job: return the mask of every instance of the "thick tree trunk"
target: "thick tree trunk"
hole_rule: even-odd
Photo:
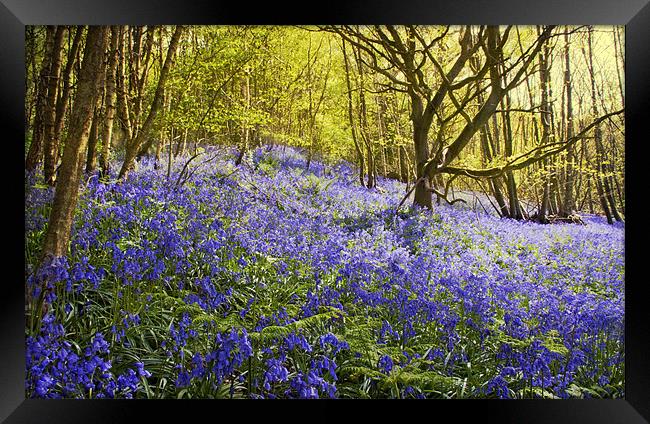
[[[65,146],[47,231],[44,242],[41,258],[66,256],[79,189],[79,185],[82,173],[88,138],[90,122],[96,100],[96,96],[102,83],[99,70],[103,59],[105,47],[107,43],[107,28],[102,26],[91,26],[88,32],[82,65],[78,79],[77,92],[71,114],[69,131],[65,141]]]
[[[422,122],[422,118],[418,119],[413,119],[413,136],[415,151],[415,156],[417,183],[414,196],[414,205],[416,205],[432,209],[432,200],[431,183],[429,177],[424,172],[424,168],[425,164],[429,158],[429,150],[427,137],[428,129]]]

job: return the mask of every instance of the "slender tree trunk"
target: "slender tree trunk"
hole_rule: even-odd
[[[619,90],[621,98],[623,109],[625,106],[625,99],[624,84],[623,79],[621,75],[621,65],[619,59],[620,58],[623,64],[622,69],[624,76],[624,50],[622,46],[620,46],[620,40],[618,39],[619,27],[615,26],[613,28],[614,50],[616,59],[616,70],[618,81]]]
[[[497,155],[494,143],[490,143],[490,126],[488,121],[480,130],[480,138],[484,159],[486,164],[491,162],[493,159],[492,149]],[[498,205],[501,217],[514,217],[509,210],[500,187],[500,178],[490,178],[490,186],[495,199]],[[483,95],[479,92],[477,99],[479,106],[483,103]],[[495,128],[497,119],[495,114],[493,117],[493,122],[495,122]],[[478,64],[474,63],[473,65],[477,72],[478,68]],[[494,132],[498,137],[498,130]]]
[[[312,70],[311,47],[311,35],[309,38],[309,44],[307,54],[307,88],[309,104],[308,105],[308,149],[308,153],[306,165],[306,170],[309,170],[312,158],[313,152],[313,140],[314,136],[313,133],[314,129],[313,108],[313,85]]]
[[[602,164],[606,172],[605,176],[604,181],[607,197],[613,217],[619,222],[623,222],[623,218],[619,212],[617,206],[616,202],[614,198],[614,171],[612,163],[613,158],[608,159],[610,161],[608,165]],[[603,157],[604,155],[604,147],[603,150]]]
[[[345,39],[342,39],[342,44],[344,63],[347,89],[348,111],[348,117],[352,135],[352,137],[359,163],[359,176],[360,184],[365,187],[364,175],[365,165],[363,152],[359,144],[357,137],[353,115],[352,95],[352,91],[350,79],[350,72],[346,48]]]
[[[111,26],[111,36],[108,67],[106,77],[106,113],[104,126],[104,130],[102,138],[103,142],[101,160],[101,171],[103,176],[109,176],[110,172],[110,156],[114,121],[116,109],[116,89],[117,67],[118,51],[119,33],[120,31],[118,26]]]
[[[137,34],[136,45],[134,48],[134,54],[135,60],[134,65],[133,80],[135,85],[134,114],[134,120],[136,131],[140,126],[142,115],[142,104],[144,97],[144,89],[149,69],[149,65],[153,43],[154,26],[146,26],[146,37],[144,47],[142,44],[142,37],[145,31],[144,27],[139,27]],[[135,135],[137,137],[137,130]]]
[[[102,60],[99,71],[100,73],[99,80],[105,82],[96,94],[96,103],[94,108],[88,142],[86,165],[85,173],[89,174],[95,172],[97,165],[97,145],[99,140],[100,130],[100,125],[102,121],[102,108],[104,100],[106,80],[106,61]]]
[[[76,62],[84,30],[84,26],[78,26],[69,52],[65,68],[61,76],[63,83],[63,87],[61,93],[57,101],[56,108],[56,114],[54,130],[53,143],[56,147],[57,151],[55,156],[57,161],[62,155],[62,147],[60,141],[64,124],[65,116],[67,112],[71,89],[71,83],[70,79],[74,65]]]
[[[173,161],[173,157],[172,153],[173,149],[174,131],[174,129],[173,125],[170,129],[170,136],[168,148],[168,156],[167,173],[167,177],[166,175],[167,180],[169,180],[171,176],[171,169]]]
[[[502,217],[512,217],[500,188],[500,186],[497,178],[492,178],[490,181],[490,185],[496,201],[499,207],[499,210]],[[485,159],[485,163],[488,163],[492,161],[492,156],[488,139],[489,130],[487,123],[480,131],[480,136],[483,153]],[[479,102],[483,102],[479,98]]]
[[[158,169],[162,150],[164,146],[165,132],[165,124],[163,119],[161,124],[160,131],[160,137],[156,145],[155,160],[154,165],[154,169]],[[168,95],[167,97],[163,91],[163,116],[169,109],[170,104]]]
[[[127,177],[128,172],[133,165],[134,160],[144,141],[153,126],[153,122],[162,103],[162,94],[169,71],[172,65],[173,57],[183,30],[183,26],[177,25],[170,43],[164,65],[161,71],[159,78],[158,83],[151,108],[142,128],[136,137],[127,144],[126,148],[125,159],[119,174],[118,179],[122,180]]]
[[[235,162],[235,165],[239,166],[243,160],[245,154],[249,148],[249,141],[250,129],[246,118],[245,120],[241,123],[240,144],[240,151],[238,156]],[[247,74],[244,79],[241,87],[242,93],[245,103],[245,109],[247,113],[250,106],[250,76]]]
[[[382,168],[382,174],[385,178],[388,173],[387,169],[386,150],[385,145],[386,141],[386,135],[384,119],[383,117],[384,113],[384,108],[383,101],[380,95],[376,96],[377,115],[376,113],[377,121],[377,126],[379,134],[379,145]]]
[[[97,163],[96,156],[96,148],[98,140],[99,130],[99,122],[101,118],[100,113],[101,104],[99,104],[99,94],[98,96],[98,101],[94,109],[92,120],[89,133],[86,159],[85,172],[86,174],[90,174],[94,172],[96,168]]]
[[[177,152],[177,156],[182,156],[185,152],[187,140],[188,132],[188,128],[184,128],[183,135],[180,141],[179,146],[179,151]]]
[[[571,79],[569,33],[565,34],[565,80],[564,78],[566,97],[566,134],[565,139],[567,140],[573,137],[574,133],[573,122],[572,90],[573,90]],[[573,145],[569,145],[567,152],[567,160],[565,177],[563,209],[559,215],[566,217],[573,213],[575,208],[573,192],[574,188],[573,159],[575,154]]]
[[[28,152],[25,166],[27,170],[31,171],[35,170],[38,164],[42,160],[43,152],[44,122],[47,105],[46,107],[48,92],[48,78],[51,66],[54,43],[54,38],[56,30],[56,26],[47,26],[46,31],[45,48],[40,73],[36,90],[36,103],[32,137],[31,143]]]
[[[164,144],[164,130],[162,127],[160,131],[159,139],[156,144],[155,158],[154,165],[154,169],[158,169],[162,147]]]
[[[400,180],[406,184],[409,180],[409,173],[407,159],[407,154],[404,146],[399,144],[398,149],[398,157],[400,173]]]
[[[46,184],[54,186],[58,147],[55,143],[55,134],[54,130],[55,124],[56,104],[61,67],[61,57],[63,45],[63,38],[66,28],[63,26],[57,26],[54,41],[48,84],[46,107],[43,115],[44,119],[44,177]]]
[[[606,170],[603,164],[604,156],[604,151],[602,143],[602,132],[601,125],[597,125],[594,130],[594,136],[596,147],[596,158],[598,171],[596,177],[597,188],[600,200],[601,206],[606,215],[609,224],[613,224],[614,217],[620,221],[621,219],[616,210],[614,202],[610,200],[610,189],[605,176]],[[593,29],[590,25],[588,33],[588,47],[589,71],[591,84],[592,112],[594,116],[598,116],[598,110],[596,97],[595,74],[593,64],[592,39],[592,33]],[[614,206],[612,210],[611,206]]]
[[[540,76],[542,100],[541,105],[542,136],[541,145],[548,144],[551,133],[550,113],[548,97],[549,69],[548,59],[549,55],[548,45],[545,43],[543,53],[540,54]],[[542,223],[548,223],[547,217],[550,204],[550,175],[548,159],[542,160],[543,171],[542,180],[543,188],[543,192],[541,204],[538,215],[538,221]],[[537,28],[541,31],[541,28]]]
[[[117,77],[116,81],[117,91],[117,111],[120,123],[124,133],[124,141],[125,147],[133,137],[133,130],[131,122],[131,118],[129,108],[130,99],[128,94],[126,70],[127,65],[126,48],[126,34],[129,32],[128,27],[120,27],[119,41],[118,39],[119,51],[119,59],[117,65]]]
[[[367,111],[365,97],[365,89],[363,65],[361,58],[361,53],[359,48],[354,49],[358,72],[359,80],[358,94],[359,102],[359,110],[360,134],[366,148],[367,168],[367,181],[366,185],[368,189],[375,187],[376,179],[376,167],[372,145],[368,131],[367,116]]]
[[[605,195],[605,191],[603,185],[602,180],[599,176],[595,176],[596,182],[597,191],[599,198],[602,210],[604,211],[608,224],[613,224],[613,220],[611,212]],[[600,168],[599,171],[600,173]]]
[[[35,100],[36,100],[37,73],[36,64],[36,37],[35,26],[29,26],[25,26],[25,77],[25,119],[24,123],[25,127],[25,136],[27,136],[31,129],[32,114]]]
[[[552,214],[557,215],[560,207],[558,178],[557,163],[556,158],[549,158],[547,162],[549,173],[549,179],[548,183],[549,189],[549,209]],[[548,92],[547,99],[553,99],[553,86],[551,76],[552,62],[551,51],[548,41],[545,45],[546,67],[547,88]],[[551,100],[547,100],[548,104],[549,130],[549,136],[553,138],[551,141],[555,141],[558,139],[555,135],[556,130],[554,106]]]
[[[512,171],[507,171],[505,175],[508,190],[508,194],[510,217],[520,221],[523,217],[520,208],[515,179],[514,175]],[[506,107],[503,113],[504,129],[504,152],[506,157],[513,156],[512,130],[509,110],[511,105],[509,93],[504,97],[505,101],[501,103]]]

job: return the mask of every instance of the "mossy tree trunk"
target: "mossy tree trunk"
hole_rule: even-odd
[[[77,92],[71,112],[69,131],[65,141],[62,163],[56,185],[56,190],[42,252],[42,258],[65,256],[67,253],[78,195],[92,116],[97,94],[102,85],[100,68],[103,60],[104,50],[107,43],[107,28],[102,26],[93,26],[89,29],[78,81]]]

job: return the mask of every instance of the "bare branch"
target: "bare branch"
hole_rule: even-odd
[[[604,121],[615,115],[621,114],[625,111],[622,109],[617,111],[609,113],[600,117],[586,127],[579,133],[563,142],[559,142],[541,145],[508,161],[505,165],[484,169],[471,169],[445,166],[436,170],[435,173],[444,173],[458,175],[463,175],[474,178],[486,177],[491,178],[502,176],[505,172],[524,168],[530,165],[562,151],[581,140],[586,139],[587,132]],[[550,148],[548,147],[553,147],[549,150],[542,153],[542,150]]]

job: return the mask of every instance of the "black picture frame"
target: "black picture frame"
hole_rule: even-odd
[[[441,420],[446,412],[455,421],[480,420],[520,423],[566,422],[579,423],[642,423],[650,421],[650,390],[647,354],[650,350],[650,335],[643,288],[646,283],[641,262],[645,252],[634,248],[641,239],[642,213],[638,193],[642,193],[642,167],[633,162],[643,160],[641,151],[648,137],[642,126],[650,108],[650,5],[647,0],[501,0],[483,1],[461,0],[425,0],[334,2],[295,5],[272,2],[229,1],[115,0],[104,2],[97,0],[0,0],[0,115],[7,121],[2,127],[3,150],[12,152],[2,167],[7,218],[2,227],[15,229],[14,235],[3,240],[5,267],[0,313],[0,419],[8,423],[65,422],[128,422],[140,415],[152,423],[179,414],[184,420],[199,419],[204,412],[213,420],[224,418],[249,421],[252,414],[261,414],[260,419],[299,420],[324,419],[329,420],[390,418],[394,412],[399,419]],[[87,400],[36,400],[24,398],[24,276],[20,275],[19,264],[24,261],[24,238],[19,225],[24,219],[20,205],[24,204],[24,194],[18,181],[24,177],[22,157],[24,130],[24,26],[29,25],[62,24],[319,24],[323,23],[512,24],[594,24],[625,25],[626,43],[626,226],[633,225],[625,234],[626,290],[626,400],[463,400],[432,403],[413,401],[403,404],[383,405],[353,401],[271,402],[252,406],[235,402],[215,404],[207,401]]]

